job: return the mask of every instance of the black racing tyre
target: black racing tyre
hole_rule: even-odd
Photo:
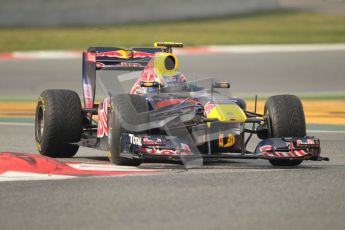
[[[264,108],[265,114],[268,118],[269,130],[269,136],[278,138],[281,137],[302,137],[306,136],[306,130],[305,117],[302,103],[298,97],[293,95],[278,95],[270,97],[267,101]],[[296,166],[302,163],[303,160],[280,160],[274,159],[268,161],[274,166]]]
[[[36,146],[40,154],[51,157],[61,157],[66,158],[74,156],[77,153],[79,146],[71,143],[75,143],[80,141],[82,130],[82,120],[83,118],[80,98],[76,92],[68,90],[52,89],[54,90],[45,90],[40,96],[36,107],[35,126],[35,132]]]
[[[148,125],[149,121],[149,116],[147,112],[149,111],[149,107],[148,103],[144,97],[137,95],[125,94],[121,94],[112,98],[111,106],[109,114],[108,125],[109,129],[108,144],[109,149],[108,156],[111,162],[117,165],[139,166],[143,160],[135,158],[126,158],[120,156],[121,150],[121,133],[130,133],[135,134],[144,133],[144,130],[138,131],[129,127],[133,126],[134,129],[139,126],[144,124]]]

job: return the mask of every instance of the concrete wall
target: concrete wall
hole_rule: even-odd
[[[0,27],[31,27],[86,26],[94,26],[118,24],[135,22],[150,21],[173,20],[214,17],[228,15],[247,13],[256,11],[269,10],[274,9],[279,7],[278,0],[0,0]]]

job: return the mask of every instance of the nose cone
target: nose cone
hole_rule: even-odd
[[[247,117],[246,116],[244,112],[238,105],[234,103],[229,103],[231,104],[216,104],[210,111],[207,116],[207,118],[217,119],[221,122],[236,123],[241,123],[245,122]]]

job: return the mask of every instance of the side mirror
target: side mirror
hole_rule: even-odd
[[[230,88],[230,83],[228,82],[214,82],[213,84],[213,88]]]
[[[148,81],[141,81],[140,84],[141,87],[148,87],[146,88],[154,87],[158,88],[160,84],[158,83],[160,82],[152,81],[154,82]]]

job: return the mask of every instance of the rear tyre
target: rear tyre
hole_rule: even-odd
[[[269,98],[266,103],[264,108],[265,114],[268,118],[269,132],[269,136],[278,138],[281,137],[302,137],[306,136],[306,129],[304,112],[302,104],[299,98],[293,95],[277,95]],[[274,166],[296,166],[302,163],[303,160],[282,160],[274,159],[268,161]]]
[[[121,148],[121,133],[128,133],[137,134],[139,133],[132,130],[125,129],[125,124],[129,124],[133,126],[149,123],[149,115],[144,112],[149,112],[149,107],[148,103],[144,97],[137,95],[121,94],[114,97],[111,105],[108,124],[109,130],[108,143],[109,149],[108,156],[111,162],[117,165],[121,165],[136,166],[140,165],[142,161],[141,159],[120,157],[122,149]]]
[[[80,141],[82,129],[82,112],[80,98],[76,92],[68,90],[56,90],[45,90],[40,96],[37,104],[35,120],[35,132],[36,146],[40,154],[51,157],[59,157],[68,158],[73,156],[77,153],[79,146],[71,144]]]

